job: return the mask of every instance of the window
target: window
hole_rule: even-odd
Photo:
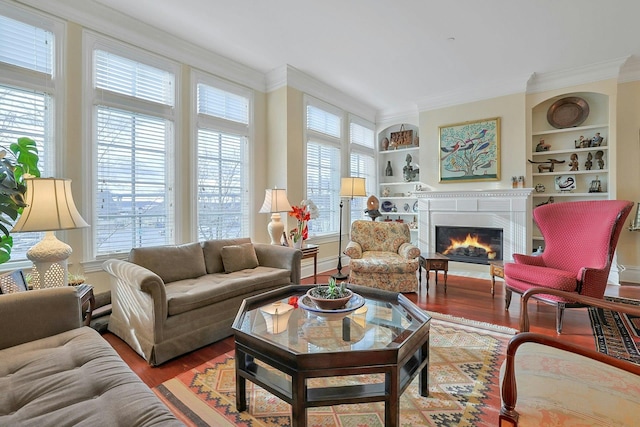
[[[365,178],[366,188],[367,194],[374,194],[376,186],[376,172],[374,146],[374,135],[373,124],[353,117],[350,122],[350,130],[349,134],[350,144],[350,170],[349,176]],[[350,203],[350,223],[356,220],[367,218],[365,214],[367,198],[354,198]]]
[[[93,85],[93,137],[95,150],[96,196],[93,224],[95,256],[107,256],[111,254],[127,252],[132,248],[137,247],[172,244],[175,240],[174,185],[174,134],[176,86],[176,74],[174,65],[168,61],[156,58],[140,50],[99,41],[91,36],[87,36],[93,45],[92,55]]]
[[[317,236],[338,232],[339,224],[339,197],[341,170],[341,152],[342,142],[341,135],[342,121],[341,112],[316,100],[310,100],[306,110],[306,198],[311,200],[315,203],[322,214],[316,219],[309,222],[309,236]]]
[[[39,158],[39,168],[43,176],[54,176],[56,128],[55,120],[57,107],[61,102],[61,92],[60,83],[56,78],[56,65],[61,62],[59,45],[63,27],[61,23],[41,16],[32,14],[12,5],[3,5],[3,10],[0,16],[0,146],[10,154],[9,146],[21,137],[28,137],[36,141]],[[26,251],[43,237],[43,233],[19,233],[12,235],[13,243],[11,254],[11,262],[26,261]]]
[[[249,116],[251,99],[248,93],[240,94],[224,90],[202,82],[197,84],[197,136],[197,234],[199,240],[205,240],[227,238],[236,238],[249,235],[249,197],[247,173],[250,169],[248,157],[248,146],[250,125]],[[197,76],[197,79],[204,79],[213,84],[219,83],[213,79],[207,79],[203,76]]]

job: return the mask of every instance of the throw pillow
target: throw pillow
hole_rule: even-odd
[[[242,270],[255,268],[259,265],[256,253],[252,243],[243,243],[245,244],[225,246],[221,248],[221,254],[225,273],[230,273]]]

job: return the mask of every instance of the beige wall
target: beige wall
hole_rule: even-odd
[[[622,83],[618,86],[617,107],[617,163],[616,167],[617,175],[617,198],[640,202],[640,82]],[[621,234],[618,246],[618,262],[627,269],[621,275],[621,279],[640,283],[640,232],[632,232],[625,229]],[[635,207],[630,216],[635,217]]]
[[[525,94],[515,94],[456,106],[422,112],[419,117],[420,149],[420,169],[421,181],[436,190],[458,190],[511,188],[511,176],[526,175]],[[500,146],[501,168],[501,177],[499,181],[490,181],[443,183],[439,183],[439,127],[464,122],[492,118],[501,117],[501,142]]]

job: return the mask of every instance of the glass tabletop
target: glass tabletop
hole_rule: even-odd
[[[327,314],[303,308],[306,304],[297,304],[304,298],[304,294],[298,294],[260,305],[243,313],[237,328],[243,332],[295,353],[315,353],[385,349],[401,346],[409,336],[423,324],[423,319],[416,318],[399,301],[383,301],[365,296],[358,296],[364,299],[364,305],[347,312]]]

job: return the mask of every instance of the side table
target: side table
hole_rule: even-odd
[[[93,291],[93,286],[86,284],[81,284],[76,286],[76,292],[80,300],[83,312],[83,318],[85,326],[89,326],[92,319],[92,314],[95,307],[95,299]],[[85,303],[88,306],[85,310]]]
[[[443,271],[444,279],[444,290],[446,293],[447,286],[447,282],[448,264],[449,258],[439,253],[427,253],[420,256],[419,260],[420,264],[419,269],[425,268],[426,272],[426,289],[428,294],[429,280],[429,271],[435,271],[435,282],[437,287],[438,279],[438,271]],[[421,273],[419,276],[419,282],[421,286]]]
[[[314,270],[314,283],[317,283],[317,258],[319,249],[318,245],[311,244],[307,244],[299,250],[303,251],[302,252],[302,259],[313,258]]]
[[[489,261],[490,268],[491,282],[492,282],[491,289],[491,293],[492,297],[494,296],[495,282],[495,277],[499,277],[504,279],[504,265],[503,261]]]

